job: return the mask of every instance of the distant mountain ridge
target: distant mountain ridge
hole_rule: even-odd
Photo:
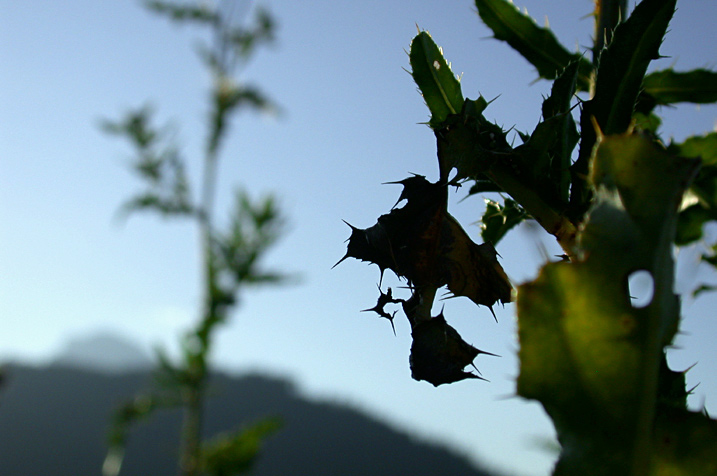
[[[236,377],[216,373],[212,378],[212,396],[206,411],[205,428],[208,437],[266,416],[280,416],[284,422],[283,429],[268,439],[262,455],[251,474],[255,476],[384,476],[392,475],[429,476],[439,475],[484,476],[490,474],[473,465],[465,458],[440,445],[420,441],[354,409],[334,403],[311,401],[300,396],[290,381],[258,375]],[[55,364],[41,369],[9,364],[5,369],[6,379],[0,389],[0,476],[99,476],[106,449],[104,444],[113,408],[146,386],[149,380],[149,372],[136,372],[107,374]],[[149,421],[140,423],[131,435],[122,471],[123,476],[176,475],[177,440],[180,426],[180,413],[166,410],[157,413]]]
[[[77,337],[70,339],[54,360],[52,365],[57,365],[113,373],[132,371],[144,371],[152,369],[153,363],[149,355],[141,348],[128,339],[113,333],[105,332],[82,337]]]

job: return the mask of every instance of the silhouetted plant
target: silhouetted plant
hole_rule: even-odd
[[[504,130],[484,117],[488,101],[464,99],[460,83],[429,34],[421,30],[412,42],[409,54],[412,74],[432,115],[428,123],[437,141],[439,180],[433,184],[420,175],[401,180],[406,205],[380,217],[375,225],[366,229],[352,227],[346,256],[374,263],[408,281],[410,296],[405,299],[381,290],[374,312],[393,321],[394,315],[385,307],[399,303],[412,327],[411,369],[413,378],[439,385],[479,376],[464,370],[481,351],[466,343],[441,313],[430,315],[438,288],[446,286],[451,293],[488,307],[511,300],[514,294],[493,247],[507,232],[524,220],[534,220],[555,238],[566,254],[557,262],[545,264],[536,279],[517,288],[520,373],[517,384],[518,395],[541,402],[554,424],[562,448],[554,475],[717,475],[717,423],[705,413],[688,412],[684,372],[669,370],[664,353],[679,329],[680,297],[674,294],[673,249],[702,238],[702,225],[717,218],[717,136],[715,132],[667,144],[661,140],[656,106],[683,102],[710,103],[717,102],[717,73],[703,69],[680,73],[669,69],[646,74],[650,62],[660,58],[659,48],[676,7],[676,0],[642,0],[628,17],[626,0],[596,0],[596,27],[592,61],[563,47],[547,27],[542,28],[507,0],[475,0],[479,16],[499,40],[506,42],[537,68],[540,78],[554,80],[550,94],[542,103],[542,120],[531,133],[516,132],[521,144],[513,147]],[[474,244],[447,210],[449,186],[471,183],[470,194],[495,193],[497,198],[488,200],[482,223],[483,245]],[[640,306],[632,303],[627,280],[637,272],[647,272],[653,285],[652,299]],[[714,254],[702,259],[717,266]]]
[[[207,361],[217,326],[225,322],[231,309],[236,305],[239,291],[246,286],[281,282],[283,275],[262,269],[260,260],[280,235],[282,220],[272,195],[254,201],[243,188],[238,188],[230,221],[226,229],[217,228],[213,217],[219,155],[229,130],[231,117],[243,109],[271,110],[274,106],[256,87],[238,80],[238,71],[253,55],[257,47],[274,39],[274,22],[268,12],[258,9],[252,23],[247,27],[236,20],[245,16],[250,3],[237,1],[182,3],[166,1],[147,1],[143,4],[150,11],[178,23],[204,29],[210,41],[199,45],[199,56],[211,75],[210,111],[202,166],[203,174],[197,195],[193,193],[192,182],[186,172],[186,160],[168,133],[168,128],[159,127],[153,123],[153,111],[147,106],[131,111],[121,120],[103,122],[104,131],[127,138],[136,152],[131,168],[145,185],[145,190],[125,203],[122,212],[150,211],[165,216],[192,220],[199,228],[202,253],[203,299],[198,322],[186,335],[181,343],[182,355],[178,362],[159,351],[156,376],[157,388],[140,395],[117,411],[110,436],[110,448],[104,467],[104,475],[118,475],[131,425],[159,408],[181,407],[184,412],[179,465],[181,476],[205,474],[224,476],[248,470],[261,446],[261,440],[280,426],[278,419],[267,419],[204,442],[201,437],[203,408],[205,404],[209,365]]]

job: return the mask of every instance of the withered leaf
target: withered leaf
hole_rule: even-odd
[[[389,286],[386,293],[383,293],[379,284],[379,292],[380,294],[376,305],[372,308],[365,309],[360,312],[367,312],[372,311],[376,313],[381,317],[388,319],[390,321],[394,335],[396,335],[395,327],[393,320],[397,311],[394,311],[393,314],[389,314],[385,309],[385,305],[392,303],[400,303],[405,302],[401,299],[397,299],[393,298],[392,294],[392,290]]]
[[[487,306],[492,311],[492,305],[497,302],[506,303],[510,302],[512,298],[512,287],[507,276],[497,260],[497,252],[490,242],[478,245],[473,242],[453,217],[446,213],[443,223],[441,246],[443,272],[448,289],[453,295],[467,297],[477,304]]]
[[[395,260],[392,255],[392,249],[390,244],[388,235],[380,219],[388,215],[383,215],[375,225],[367,229],[360,229],[355,227],[347,222],[344,222],[351,228],[352,232],[348,240],[347,253],[332,267],[335,267],[346,259],[351,257],[378,265],[382,276],[385,269],[389,268],[396,272],[394,265]]]
[[[412,373],[412,378],[419,381],[424,380],[436,386],[443,384],[455,382],[469,378],[486,379],[464,370],[466,366],[471,365],[476,356],[482,353],[490,355],[495,355],[480,350],[465,342],[454,328],[447,324],[442,313],[430,320],[419,322],[413,329],[412,334],[413,340],[410,357],[410,366]]]
[[[386,269],[392,270],[397,276],[405,278],[412,284],[422,286],[435,281],[435,261],[440,231],[440,222],[447,198],[447,191],[445,186],[430,183],[423,176],[414,176],[397,183],[404,184],[404,189],[398,202],[405,198],[407,202],[404,207],[392,209],[390,213],[381,215],[372,227],[365,229],[360,229],[350,225],[352,233],[348,240],[347,253],[334,267],[349,257],[376,264],[382,272]]]
[[[459,224],[447,211],[447,184],[431,183],[422,176],[413,176],[399,182],[404,188],[398,200],[407,199],[403,208],[395,208],[389,213],[380,217],[375,225],[367,229],[359,229],[352,226],[352,233],[348,241],[347,253],[339,262],[351,257],[377,264],[382,272],[390,268],[396,275],[407,279],[410,285],[420,290],[440,287],[446,285],[453,296],[466,296],[476,304],[491,307],[496,302],[506,303],[511,301],[512,286],[497,259],[495,249],[489,244],[476,245]]]
[[[376,264],[380,269],[382,278],[384,270],[391,269],[398,277],[407,279],[411,294],[410,299],[395,299],[390,289],[384,294],[379,283],[380,295],[375,306],[364,311],[373,311],[392,322],[395,315],[384,308],[389,304],[400,303],[412,329],[413,343],[411,349],[410,364],[413,379],[427,381],[436,386],[479,376],[464,370],[482,352],[464,341],[455,329],[448,325],[442,313],[431,318],[431,311],[438,288],[446,286],[453,296],[466,296],[478,305],[485,305],[492,311],[493,304],[510,302],[512,295],[512,286],[497,259],[497,252],[489,242],[479,245],[473,242],[457,221],[447,211],[448,185],[444,180],[432,183],[422,176],[416,175],[395,183],[401,184],[403,189],[396,204],[389,213],[379,217],[376,224],[366,229],[360,229],[352,226],[346,254],[337,264],[350,257]],[[407,202],[400,208],[395,208],[403,199]]]

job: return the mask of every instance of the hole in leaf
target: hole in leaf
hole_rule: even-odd
[[[650,273],[645,270],[639,270],[630,274],[628,278],[628,290],[631,301],[631,305],[636,308],[643,308],[649,305],[652,301],[654,290],[654,282]]]

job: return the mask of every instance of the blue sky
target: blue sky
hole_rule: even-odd
[[[355,260],[330,268],[344,253],[349,230],[340,219],[365,228],[393,206],[401,189],[381,182],[399,180],[414,172],[437,178],[434,134],[423,124],[429,114],[408,73],[407,49],[418,25],[430,32],[460,75],[465,96],[495,98],[485,115],[505,126],[531,131],[540,118],[540,103],[550,84],[535,81],[533,69],[506,45],[490,39],[469,1],[306,1],[274,0],[262,2],[273,12],[279,25],[277,44],[260,52],[243,76],[256,83],[283,108],[277,119],[245,114],[236,121],[222,159],[217,216],[226,215],[233,185],[246,185],[253,193],[276,192],[288,221],[287,233],[267,259],[267,265],[300,275],[298,284],[243,293],[241,307],[218,335],[213,358],[219,367],[238,372],[254,369],[290,376],[310,396],[338,399],[367,410],[423,437],[447,442],[486,465],[524,475],[547,474],[554,456],[540,448],[539,439],[552,436],[552,427],[539,405],[513,397],[517,372],[514,305],[497,310],[497,325],[488,311],[457,299],[446,303],[446,317],[470,343],[503,357],[479,356],[476,364],[491,382],[467,381],[438,388],[411,380],[408,359],[411,338],[408,323],[397,319],[395,337],[386,321],[359,311],[375,304],[379,271]],[[117,221],[116,210],[140,185],[125,167],[131,151],[123,143],[102,134],[96,124],[103,117],[117,118],[127,109],[151,102],[160,120],[175,123],[177,137],[196,177],[202,144],[208,79],[193,53],[196,31],[173,26],[143,11],[135,1],[29,0],[22,2],[0,1],[0,261],[1,356],[40,363],[52,357],[69,337],[110,330],[132,338],[148,348],[159,345],[173,349],[179,336],[194,321],[199,296],[197,234],[190,224],[143,214]],[[688,384],[699,384],[690,405],[717,407],[717,360],[713,351],[715,295],[684,301],[685,321],[669,359],[677,370],[698,363],[688,374]],[[681,1],[657,68],[717,67],[714,0]],[[582,51],[590,44],[592,1],[517,0],[542,25],[546,18],[567,47]],[[498,247],[506,273],[518,284],[534,276],[545,256],[558,250],[548,237],[524,225]],[[679,139],[716,128],[717,108],[684,106],[665,111],[664,136]],[[448,207],[476,241],[483,200],[458,192]],[[696,264],[695,249],[681,254],[678,286],[684,289],[714,277]]]

